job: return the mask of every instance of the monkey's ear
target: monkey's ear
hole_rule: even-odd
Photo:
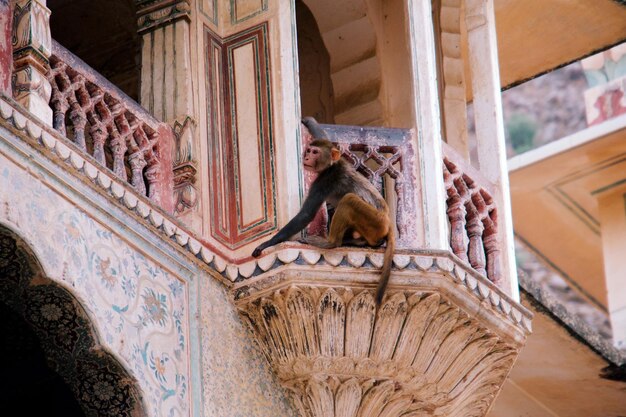
[[[331,151],[331,160],[334,162],[338,161],[341,157],[341,152],[340,150],[336,148],[332,148]]]

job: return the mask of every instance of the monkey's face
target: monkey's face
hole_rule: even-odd
[[[329,166],[331,158],[327,149],[314,146],[308,146],[305,151],[303,161],[304,168],[309,171],[320,172]]]

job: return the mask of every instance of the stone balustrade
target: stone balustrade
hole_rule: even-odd
[[[341,151],[344,159],[353,165],[355,169],[369,180],[384,196],[391,208],[392,216],[396,220],[398,237],[397,242],[398,247],[415,247],[414,243],[416,226],[416,221],[414,200],[410,198],[415,192],[412,174],[412,167],[414,163],[414,152],[411,141],[411,131],[406,129],[334,125],[322,125],[331,141],[336,144]],[[303,126],[305,142],[311,139],[307,129]],[[313,178],[307,176],[307,186],[312,182]],[[325,219],[323,222],[321,230],[326,230]]]
[[[52,87],[52,93],[50,103],[53,113],[53,127],[69,139],[81,150],[91,155],[100,165],[110,168],[119,179],[132,185],[137,192],[147,196],[168,211],[171,211],[172,191],[172,162],[171,149],[173,138],[173,132],[171,128],[155,119],[144,109],[98,73],[58,43],[53,40],[48,79]]]
[[[463,159],[455,158],[451,149],[446,148],[444,160],[444,180],[447,196],[447,214],[450,227],[450,246],[454,254],[464,261],[469,263],[476,271],[488,277],[490,281],[499,284],[502,278],[502,274],[499,257],[500,253],[498,241],[498,213],[491,190],[494,186],[485,179]]]

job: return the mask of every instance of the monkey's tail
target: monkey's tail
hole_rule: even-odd
[[[381,275],[377,289],[376,298],[376,302],[378,306],[380,306],[386,290],[390,276],[393,259],[395,248],[395,232],[391,226],[389,233],[387,236],[386,250],[385,250],[383,266],[382,265]]]

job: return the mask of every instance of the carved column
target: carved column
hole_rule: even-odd
[[[175,135],[174,170],[175,213],[190,226],[194,226],[199,221],[198,192],[196,186],[197,160],[198,147],[196,135],[196,114],[193,98],[190,30],[191,0],[137,0],[138,30],[142,37],[141,104],[159,119],[168,123],[173,127]]]
[[[46,77],[49,67],[49,59],[51,52],[51,39],[49,21],[50,11],[46,6],[46,0],[18,0],[13,2],[13,55],[14,63],[12,79],[13,97],[30,112],[48,124],[52,126],[52,111],[49,105],[51,86]]]

